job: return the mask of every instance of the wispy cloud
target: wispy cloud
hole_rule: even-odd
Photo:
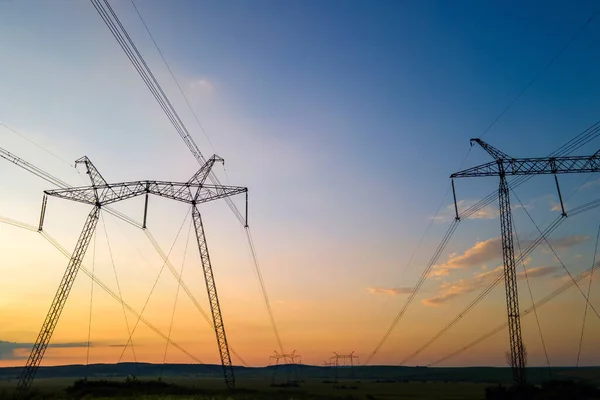
[[[581,189],[589,189],[596,186],[600,185],[600,178],[590,181],[587,182],[581,186]]]
[[[422,303],[429,306],[438,306],[462,295],[467,294],[485,287],[498,277],[504,266],[500,266],[490,271],[480,273],[470,278],[462,279],[452,282],[443,283],[440,287],[438,294],[430,298],[422,300]],[[527,277],[530,279],[544,277],[556,273],[560,268],[556,266],[541,266],[527,269]],[[525,279],[525,274],[523,270],[517,273],[517,279]]]
[[[555,239],[550,239],[549,241],[552,246],[558,248],[568,248],[585,243],[589,240],[589,236],[577,235],[567,236],[561,238]]]
[[[372,287],[367,288],[367,289],[370,293],[375,294],[386,294],[394,296],[397,295],[404,294],[408,294],[412,292],[413,288],[404,287],[402,288],[392,288]]]
[[[474,219],[492,219],[496,218],[499,214],[498,210],[495,206],[490,204],[482,208],[476,212],[472,214],[469,218]],[[443,221],[455,218],[455,211],[454,204],[450,204],[441,212],[436,216],[432,217],[436,221]],[[458,211],[459,213],[469,208],[474,205],[477,201],[471,201],[461,200],[457,202]]]
[[[34,343],[26,343],[12,342],[0,340],[0,360],[15,360],[22,359],[25,357],[16,355],[14,351],[21,350],[29,350],[33,347]],[[64,343],[52,343],[47,346],[53,348],[79,348],[88,346],[88,342],[68,342]],[[95,346],[92,342],[89,346]]]
[[[436,306],[444,303],[459,296],[469,293],[486,286],[496,278],[502,269],[501,266],[489,271],[480,273],[470,278],[458,280],[454,282],[446,282],[441,285],[439,293],[431,298],[424,299],[422,303],[429,306]]]
[[[214,90],[214,83],[208,79],[206,78],[201,78],[195,80],[190,83],[190,88],[193,90],[211,91]]]
[[[488,204],[469,216],[469,219],[480,219],[487,220],[499,218],[499,210],[495,204]],[[440,213],[432,218],[435,221],[446,221],[455,218],[456,214],[454,204],[450,204],[443,209]],[[479,201],[463,200],[457,201],[457,206],[459,214],[474,205]],[[520,204],[513,204],[510,208],[514,210],[522,208],[530,209],[534,208],[532,204],[526,204],[523,206]]]
[[[497,259],[501,259],[502,255],[501,246],[501,238],[497,237],[477,242],[474,246],[468,249],[463,254],[454,253],[450,254],[447,261],[442,264],[435,265],[431,273],[432,276],[439,276],[448,275],[452,270],[476,268],[484,268],[486,263]],[[584,243],[589,240],[589,236],[576,235],[547,240],[554,249],[561,249],[573,247]],[[524,249],[530,245],[533,241],[526,241],[521,244]],[[526,265],[530,263],[530,259],[524,260]]]
[[[540,277],[556,273],[561,269],[557,266],[540,266],[533,268],[527,269],[527,278],[533,278]],[[525,271],[521,271],[517,273],[518,279],[525,279]]]
[[[462,254],[453,253],[448,256],[448,260],[442,264],[435,265],[431,274],[434,276],[448,275],[451,270],[459,269],[463,269],[483,266],[486,263],[502,256],[501,249],[501,241],[500,236],[483,241],[478,242],[472,247],[468,249]]]

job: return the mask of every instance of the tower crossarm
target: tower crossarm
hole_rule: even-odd
[[[495,159],[497,160],[506,159],[513,159],[510,156],[489,144],[478,138],[474,138],[470,140],[471,146],[475,143],[479,144],[483,149]]]
[[[94,188],[91,186],[84,187],[70,187],[61,189],[47,190],[43,191],[46,195],[65,199],[80,202],[86,204],[92,205],[96,205],[96,200]]]
[[[81,164],[85,165],[86,171],[93,185],[91,186],[95,200],[95,204],[98,205],[100,204],[101,198],[105,197],[111,190],[111,186],[107,184],[106,180],[102,176],[87,156],[84,156],[74,162],[76,166]],[[100,190],[99,187],[103,187]]]
[[[189,183],[196,183],[201,185],[205,182],[209,175],[213,166],[214,166],[215,162],[220,162],[224,164],[224,159],[214,154],[210,159],[206,161],[200,169],[190,178]]]
[[[186,182],[140,181],[111,184],[51,190],[44,191],[47,195],[76,201],[92,205],[96,205],[97,201],[103,205],[109,204],[146,194],[146,193],[168,198],[190,204],[197,204],[206,202],[247,192],[247,188],[234,186],[212,185],[205,185],[198,183]],[[98,192],[102,193],[102,197],[96,198],[94,194]]]
[[[453,178],[476,177],[499,176],[503,174],[507,176],[514,175],[532,175],[600,172],[600,154],[595,154],[591,156],[574,156],[556,157],[500,159],[454,173],[449,177]]]

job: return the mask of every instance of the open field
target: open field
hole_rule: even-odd
[[[87,394],[85,398],[113,398],[118,394],[120,398],[171,399],[175,400],[194,399],[228,399],[235,400],[248,399],[355,399],[359,400],[430,399],[484,399],[485,388],[500,383],[510,383],[510,370],[505,368],[458,368],[378,367],[356,367],[352,370],[338,370],[339,383],[333,383],[330,369],[318,367],[302,366],[299,370],[301,382],[298,387],[283,387],[271,386],[273,368],[236,368],[236,391],[229,391],[225,389],[222,377],[217,374],[218,368],[194,365],[167,365],[163,382],[177,385],[182,391],[157,393],[142,387],[135,396],[112,388],[102,390]],[[43,398],[54,399],[66,397],[65,389],[83,376],[83,366],[46,367],[40,370],[39,379],[34,380],[33,389]],[[555,368],[550,371],[554,379],[573,379],[582,380],[600,386],[600,368]],[[131,369],[132,365],[120,364],[116,365],[94,365],[89,369],[90,381],[104,381],[125,382],[123,370]],[[18,369],[0,369],[0,393],[6,397],[10,396],[15,386]],[[140,364],[138,371],[146,373],[138,375],[139,381],[156,380],[159,366],[152,364]],[[531,381],[542,381],[547,379],[549,371],[544,368],[532,368],[528,375]],[[287,374],[281,367],[277,372],[277,381],[283,381]],[[82,398],[81,393],[73,398]]]
[[[171,399],[202,399],[207,398],[224,399],[228,398],[235,399],[317,399],[338,398],[363,400],[376,399],[392,400],[397,399],[484,399],[485,383],[441,383],[437,382],[385,383],[373,381],[340,381],[337,386],[332,383],[324,383],[320,380],[313,379],[305,381],[300,387],[284,388],[270,386],[270,380],[258,379],[238,379],[236,392],[230,392],[224,391],[222,380],[207,378],[196,379],[190,378],[175,378],[167,380],[183,386],[197,388],[206,394],[194,395],[153,395],[129,397],[124,398]],[[37,380],[33,388],[43,396],[60,398],[65,388],[73,383],[73,379],[63,378],[53,378]],[[14,382],[1,381],[0,386],[0,391],[10,395],[14,386]]]

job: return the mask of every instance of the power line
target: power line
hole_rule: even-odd
[[[537,80],[542,74],[560,55],[571,43],[574,40],[578,33],[582,31],[591,21],[595,17],[596,13],[587,21],[577,34],[572,37],[546,65],[542,71],[535,77],[529,83],[509,104],[492,122],[484,132],[479,137],[483,137],[503,116],[518,100]],[[497,193],[492,193],[464,213],[461,217],[467,217],[475,213],[480,209],[494,201],[497,196]],[[372,357],[378,350],[389,335],[401,317],[405,310],[405,308],[403,308],[394,321],[391,328],[386,333],[384,337],[367,361],[368,363]],[[524,182],[529,177],[519,177],[517,182],[512,181],[510,186],[516,186],[519,184]],[[428,265],[424,274],[428,274],[431,267]],[[442,240],[444,249],[447,242],[445,242],[446,237]],[[573,149],[577,146],[576,142],[571,144]],[[414,290],[408,300],[412,301]],[[462,318],[463,314],[459,314],[459,319]],[[567,145],[563,145],[559,150],[565,146],[569,147],[567,142]],[[420,289],[421,281],[419,281],[418,285]],[[436,261],[437,263],[437,256]],[[547,352],[546,357],[547,359]]]
[[[482,133],[478,138],[483,138],[491,129],[513,106],[531,87],[544,73],[562,54],[575,40],[600,12],[600,9],[590,16],[586,22],[581,26],[559,50],[545,65],[529,82],[522,91],[519,92],[515,98],[511,101]]]
[[[581,332],[576,364],[576,366],[579,366],[581,351],[582,347],[585,328],[586,318],[587,320],[588,303],[586,302],[585,306]],[[596,239],[595,248],[592,265],[595,265],[596,261],[597,251],[598,253],[598,247],[600,236],[600,225],[599,223],[598,231]],[[591,289],[593,278],[593,270],[591,271],[589,281],[587,294],[588,298],[590,297]]]
[[[125,350],[127,346],[131,341],[132,344],[132,337],[137,327],[146,308],[166,265],[166,262],[164,262],[158,274],[141,310],[140,315],[129,335],[129,338],[119,358],[119,363],[124,355]],[[189,209],[180,227],[179,228],[175,238],[167,255],[167,260],[170,255],[176,243],[187,220],[190,215],[190,211]]]
[[[186,350],[172,340],[171,340],[149,321],[138,313],[126,302],[117,293],[112,290],[105,284],[82,263],[80,270],[85,274],[102,289],[120,304],[121,304],[133,315],[140,318],[141,321],[158,335],[162,337],[164,340],[168,340],[170,344],[199,364],[204,365],[203,361]],[[8,224],[19,228],[38,233],[61,253],[70,260],[72,254],[64,248],[60,243],[44,230],[45,231],[38,231],[38,228],[29,224],[2,216],[0,216],[0,222]]]
[[[0,157],[10,162],[57,187],[64,189],[71,188],[72,186],[38,167],[0,147]],[[197,300],[180,276],[175,270],[149,230],[146,228],[143,230],[147,237],[171,271],[181,286],[208,323],[212,330],[213,328],[210,318],[202,308]],[[103,209],[119,219],[142,230],[142,225],[133,219],[109,206],[104,206]],[[30,230],[31,226],[2,216],[3,222],[19,227]],[[239,359],[243,366],[247,366],[246,361],[231,347],[231,352]],[[147,326],[147,321],[142,320]],[[39,228],[34,228],[35,232]],[[145,259],[141,253],[140,254],[145,261]],[[138,247],[135,248],[140,252]]]
[[[29,142],[58,160],[72,168],[74,167],[74,164],[69,163],[68,161],[61,157],[56,154],[45,147],[38,143],[21,133],[4,123],[0,121],[0,126],[2,126],[8,130]]]
[[[181,286],[181,281],[179,281],[177,287],[173,304],[173,308],[169,327],[168,338],[172,337],[171,336],[175,313],[178,299],[179,293]],[[191,235],[192,227],[193,223],[190,221],[183,255],[180,272],[180,277],[183,273],[184,267],[186,259],[189,241]],[[168,340],[165,345],[165,348],[163,360],[163,365],[161,366],[160,379],[163,375],[164,365],[166,362],[168,347]]]
[[[181,287],[208,324],[210,328],[214,330],[214,325],[210,317],[202,307],[189,288],[182,279],[182,276],[177,272],[168,258],[148,229],[144,229],[144,233],[159,255],[163,260]],[[247,366],[247,362],[238,354],[232,346],[229,346],[231,353],[240,361],[242,365]]]
[[[37,176],[55,186],[63,189],[70,188],[70,185],[47,172],[10,152],[0,147],[0,157]],[[130,224],[139,228],[143,228],[141,224],[124,214],[109,206],[105,206],[103,209],[120,219]]]
[[[505,329],[509,322],[505,322],[482,336],[459,349],[427,365],[429,367],[437,365],[450,359],[475,346],[491,337]],[[574,282],[578,282],[584,279],[597,269],[600,268],[600,261],[587,270],[579,274],[574,281],[568,281],[560,287],[534,304],[538,309],[574,285]],[[522,318],[523,317],[529,314],[534,310],[532,306],[521,313]]]
[[[71,188],[70,185],[45,171],[8,151],[0,147],[0,157],[41,178],[53,185],[63,189]],[[112,293],[108,287],[95,278],[94,274],[87,270],[83,270],[87,275],[107,292],[135,316],[139,317],[138,322],[141,321],[165,339],[169,343],[186,354],[199,363],[203,362],[195,357],[172,341],[123,301],[121,296]],[[113,209],[112,207],[106,206],[102,208],[119,219],[139,228],[143,228],[141,224],[122,213]],[[6,217],[0,217],[0,221],[21,228],[37,232],[38,228],[32,226]],[[45,232],[41,231],[42,236],[66,256],[70,258],[71,254],[67,251]],[[143,230],[156,248],[160,250],[156,242],[147,228]],[[207,317],[195,299],[194,297],[193,300],[203,315]],[[245,361],[237,354],[232,350],[232,351],[241,361],[243,365],[247,365]],[[166,263],[170,265],[163,252],[159,251]],[[179,276],[178,282],[187,289]],[[189,294],[189,289],[185,291]]]
[[[509,324],[507,322],[491,331],[464,347],[428,365],[433,366],[445,361],[480,343],[488,338],[501,331]],[[545,304],[574,284],[571,280],[551,294],[536,303],[521,314],[522,317]],[[596,208],[600,206],[600,198],[571,209],[568,214],[571,218],[575,216]],[[544,234],[539,236],[534,243],[538,244],[553,231],[556,227],[549,230],[555,224],[560,223],[565,220],[561,214],[544,232]],[[487,295],[491,289],[502,281],[503,273],[492,282],[476,300],[475,304],[481,300],[479,297]],[[470,304],[448,325],[452,326],[475,306]],[[597,268],[600,267],[600,263],[597,264],[588,270],[586,275],[580,274],[575,280],[578,282]],[[523,254],[527,256],[529,252],[526,250]],[[442,334],[438,334],[436,340]]]
[[[147,64],[107,0],[90,0],[101,17],[127,56],[142,79],[157,101],[192,154],[200,164],[204,164],[206,160],[186,127],[155,77],[151,69]],[[248,242],[252,242],[251,234],[246,220],[231,199],[225,198],[226,203],[245,229]],[[258,276],[263,276],[254,249],[253,253],[254,267]],[[214,184],[221,185],[218,177],[211,170],[209,178]],[[271,322],[275,321],[270,303],[266,302],[266,306]],[[261,288],[264,298],[269,298],[264,283],[261,280]],[[273,325],[274,334],[279,337],[277,327]],[[277,340],[283,354],[283,348],[279,339]]]
[[[115,264],[111,246],[108,235],[104,218],[101,213],[101,217],[108,249],[111,262],[113,269],[114,274],[117,285],[118,294],[122,299],[122,293]],[[126,312],[124,305],[123,306],[123,313],[129,339],[123,348],[123,352],[119,359],[119,363],[123,354],[129,345],[130,343],[135,365],[137,369],[137,359],[133,342],[131,339],[133,332],[130,327]],[[140,315],[143,314],[143,309],[142,312]]]
[[[504,271],[501,271],[487,287],[474,299],[465,307],[449,322],[427,342],[410,355],[401,361],[400,364],[404,364],[419,354],[439,339],[460,321],[496,287],[499,284],[503,281],[504,275]],[[543,240],[543,237],[550,235],[564,221],[565,217],[561,215],[554,220],[521,254],[516,261],[517,263],[521,262],[527,258]]]
[[[90,353],[91,341],[91,335],[93,308],[93,301],[94,283],[93,279],[91,283],[90,296],[89,318],[88,327],[88,339],[86,357],[86,380],[88,377],[89,357]],[[94,232],[93,244],[92,257],[92,269],[91,273],[93,274],[95,273],[96,251],[97,234]]]
[[[424,232],[416,246],[413,251],[406,265],[402,270],[399,279],[401,280],[408,269],[412,263],[417,253],[420,249],[423,243],[426,236],[432,227],[434,222],[437,218],[442,208],[445,203],[446,199],[449,194],[452,186],[449,182],[444,195],[433,216],[430,220]],[[471,152],[472,148],[470,146],[458,169],[461,169],[468,158]],[[367,358],[367,364],[370,360],[370,358]]]
[[[486,163],[451,174],[449,178],[479,177],[492,176],[499,177],[499,213],[501,225],[502,252],[503,256],[507,315],[509,323],[510,364],[515,385],[520,387],[526,384],[526,353],[523,345],[521,323],[519,312],[518,279],[515,262],[513,238],[514,240],[509,190],[505,177],[513,175],[531,175],[550,174],[554,175],[563,217],[566,216],[564,205],[558,181],[557,175],[567,173],[581,173],[600,172],[600,151],[592,155],[559,157],[515,158],[511,157],[480,139],[471,139],[471,144],[476,143],[482,147],[495,161]],[[572,277],[546,238],[545,240],[548,245],[570,277]],[[541,233],[537,224],[536,229]],[[530,215],[526,207],[525,212]]]
[[[571,280],[574,281],[574,279],[572,275],[560,258],[548,240],[544,236],[544,240],[548,246],[551,251],[554,255],[561,266],[565,271]],[[600,315],[598,313],[596,309],[589,300],[589,298],[577,284],[576,285],[577,288],[586,301],[586,302],[598,318],[600,319]],[[526,208],[523,208],[525,212],[538,231],[540,231],[539,227],[536,222],[535,222]],[[513,193],[521,205],[523,204],[518,197],[516,193]]]
[[[397,314],[392,322],[391,326],[386,331],[382,339],[380,340],[375,348],[367,358],[364,364],[369,364],[372,359],[386,342],[416,296],[420,288],[423,284],[433,266],[437,261],[442,253],[457,227],[459,223],[459,220],[454,220],[446,232],[440,244],[434,253],[430,261],[401,309]]]
[[[498,191],[494,191],[475,204],[460,213],[457,219],[453,220],[418,281],[401,309],[397,314],[382,338],[367,359],[365,364],[369,364],[372,359],[379,351],[384,344],[388,339],[410,305],[426,279],[430,271],[437,262],[457,227],[460,221],[471,216],[486,206],[490,204],[498,198]],[[554,151],[548,156],[560,156],[568,154],[578,149],[600,136],[600,119]],[[492,290],[493,286],[485,289],[476,300],[475,304],[471,304],[442,330],[450,329],[458,320]],[[519,176],[510,181],[508,185],[511,191],[533,177],[531,176]],[[495,284],[500,282],[503,276],[503,274],[496,279]],[[434,335],[433,342],[437,339]]]
[[[533,309],[540,338],[546,361],[548,369],[550,367],[550,362],[543,334],[536,307],[529,279],[529,275],[526,266],[525,260],[521,255],[521,263],[526,281],[527,286]],[[514,232],[519,250],[519,252],[522,256],[521,243],[518,237],[518,231],[516,228],[513,217],[511,212],[511,219],[513,219],[512,225],[515,227]],[[524,208],[525,207],[521,202],[521,206]],[[550,369],[547,370],[550,371]]]
[[[183,126],[184,130],[184,134],[178,128],[180,135],[184,141],[188,146],[191,152],[195,155],[197,159],[202,157],[202,156],[199,150],[193,141],[193,140],[185,128],[185,126]],[[121,28],[124,32],[127,37],[128,41],[131,43],[136,54],[140,57],[139,53],[131,41],[123,27],[118,20],[118,19],[115,14],[110,7],[106,0],[104,1],[110,10],[110,12],[113,16],[117,22],[117,23]],[[269,311],[269,313],[272,319],[272,311],[269,303],[267,303],[267,307]],[[150,73],[150,75],[156,84],[158,84],[157,83],[153,76],[151,71],[148,69]],[[257,267],[257,274],[259,277],[261,276],[260,271]],[[249,242],[251,243],[251,238],[249,234],[249,232],[247,232]],[[97,0],[92,0],[92,1],[96,7],[97,2],[94,2],[99,0]],[[230,209],[231,207],[233,212],[234,208],[237,210],[233,204],[232,208],[230,204]],[[151,90],[155,96],[156,98],[156,91]],[[128,57],[130,53],[124,49]],[[168,104],[173,111],[174,111],[169,101]],[[136,6],[136,10],[141,18],[141,14],[139,14],[139,9],[138,11]],[[149,32],[149,30],[146,24],[144,23],[145,27]],[[182,121],[178,117],[174,119],[176,119],[180,122]],[[143,60],[144,59],[141,59],[144,65],[147,67],[147,66]],[[162,109],[168,114],[167,110],[164,108]],[[418,290],[418,289],[412,292],[416,294]],[[113,35],[116,33],[111,28],[111,31],[113,31]],[[408,298],[412,301],[413,296]],[[108,25],[110,29],[111,25],[107,23],[107,27]],[[153,41],[157,47],[158,47],[155,41],[153,39]],[[121,45],[122,42],[118,39],[117,39]],[[422,284],[420,280],[418,284],[418,285]],[[167,62],[166,61],[163,56],[163,61]],[[503,115],[501,115],[496,119],[498,119]],[[493,197],[490,201],[490,202],[493,201]],[[164,96],[164,92],[161,91],[163,90],[159,90],[163,93]],[[265,297],[266,296],[266,292],[264,292]],[[388,337],[387,336],[383,338],[385,339],[384,340]],[[133,65],[136,65],[135,61]],[[147,84],[149,82],[145,80]],[[102,6],[99,3],[98,4],[98,5]],[[261,287],[262,285],[262,280],[261,282]],[[274,327],[274,328],[276,332],[276,328]],[[112,26],[115,26],[114,23]],[[378,346],[377,350],[380,347]],[[103,15],[101,12],[101,16]],[[138,68],[138,72],[140,72],[139,70]],[[172,122],[174,122],[172,118]],[[144,79],[143,75],[142,78]],[[512,106],[511,104],[509,107]],[[402,310],[401,313],[403,314]],[[399,316],[401,317],[400,313]],[[141,72],[140,75],[142,75]],[[161,103],[160,100],[159,103]],[[278,335],[277,332],[276,335]],[[106,23],[106,18],[105,21]],[[162,51],[161,54],[162,56]],[[495,123],[494,121],[493,124]],[[239,215],[239,210],[238,213]],[[445,248],[445,243],[444,246]]]
[[[212,148],[215,153],[217,152],[211,140],[203,126],[200,121],[187,96],[183,90],[178,80],[172,70],[163,53],[158,45],[147,24],[136,5],[134,0],[131,0],[131,3],[135,10],[137,15],[142,23],[145,29],[153,43],[160,56],[168,70],[176,85],[184,99],[196,122],[204,134],[208,142]]]
[[[269,317],[277,340],[278,346],[282,351],[283,347],[279,333],[273,314],[269,299],[267,295],[266,289],[260,268],[256,268],[255,271],[257,275],[261,288],[266,306],[268,310]],[[248,243],[251,253],[252,258],[256,266],[258,264],[255,247],[250,232],[246,229]]]

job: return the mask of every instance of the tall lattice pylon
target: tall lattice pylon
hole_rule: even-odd
[[[243,187],[204,184],[215,162],[224,161],[214,154],[188,182],[138,181],[108,184],[86,156],[76,161],[76,165],[84,164],[91,181],[91,186],[50,190],[45,191],[40,218],[39,230],[42,231],[48,196],[53,196],[92,205],[93,208],[88,217],[40,332],[18,382],[16,395],[20,396],[30,387],[50,341],[78,272],[98,222],[100,211],[104,206],[138,196],[146,195],[144,214],[144,228],[146,224],[148,198],[150,194],[164,197],[192,205],[192,212],[199,250],[210,304],[214,328],[226,383],[231,389],[236,385],[215,282],[203,225],[198,207],[199,204],[246,192],[246,205],[247,203],[247,188]]]
[[[524,385],[526,381],[526,361],[521,330],[517,278],[513,239],[512,215],[510,203],[509,185],[506,176],[550,174],[554,176],[562,212],[566,216],[565,210],[558,182],[557,174],[587,173],[600,172],[600,156],[599,151],[590,156],[545,157],[539,158],[513,158],[490,145],[480,139],[471,139],[471,144],[477,143],[496,160],[452,174],[451,178],[496,176],[500,177],[499,192],[499,205],[503,261],[510,348],[509,360],[511,365],[514,383],[519,386]],[[459,219],[456,197],[454,192],[456,219]],[[454,181],[452,185],[454,191]]]

